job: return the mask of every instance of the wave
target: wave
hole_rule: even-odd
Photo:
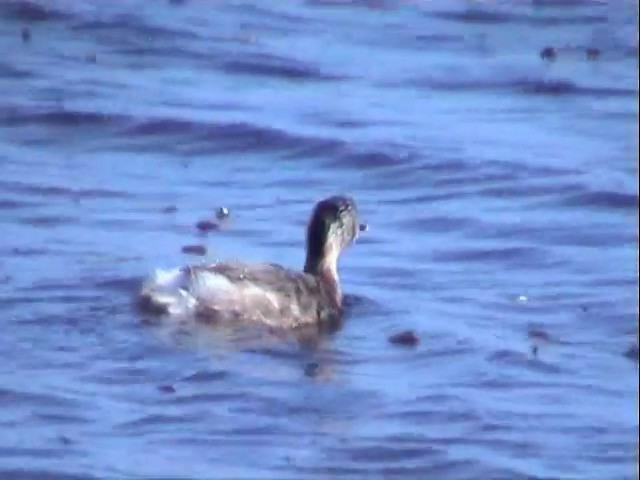
[[[289,152],[290,157],[302,157],[317,154],[321,152],[333,150],[341,145],[340,141],[329,138],[316,137],[292,133],[283,129],[246,122],[228,122],[212,123],[172,119],[158,119],[146,119],[136,122],[130,127],[126,129],[125,134],[129,136],[149,136],[184,135],[189,136],[194,143],[186,153],[198,154],[243,151],[273,151],[280,150]]]
[[[116,123],[122,119],[122,116],[108,113],[74,110],[67,109],[61,106],[49,110],[8,107],[0,110],[0,125],[9,126],[22,126],[28,124],[39,124],[49,126],[76,127],[77,126],[102,126]]]
[[[34,1],[22,0],[11,0],[2,2],[0,6],[0,16],[21,22],[41,22],[55,20],[63,20],[69,18],[70,14],[57,9],[45,3],[54,3],[52,2],[43,2],[43,4]]]
[[[164,39],[183,40],[197,39],[201,36],[192,31],[150,24],[143,18],[137,15],[125,14],[120,14],[107,19],[99,19],[78,21],[69,28],[73,31],[82,32],[110,31],[135,35],[136,37],[148,39],[152,38],[156,41]]]
[[[608,97],[616,96],[627,97],[635,97],[638,93],[637,89],[617,87],[582,86],[572,81],[560,79],[555,80],[523,78],[509,79],[446,79],[431,77],[409,81],[413,85],[434,90],[449,91],[471,91],[506,90],[513,92],[538,95],[577,96]]]
[[[628,193],[600,190],[572,195],[565,197],[561,203],[568,206],[583,206],[614,210],[632,210],[637,211],[639,203],[638,195]]]
[[[0,63],[0,78],[5,78],[22,79],[31,77],[33,74],[29,71],[24,69],[18,68],[14,66],[2,63]]]
[[[523,247],[479,248],[458,249],[454,251],[448,251],[440,250],[434,252],[433,257],[434,261],[439,262],[462,262],[466,263],[473,262],[479,262],[483,263],[487,262],[506,263],[510,264],[515,263],[528,263],[533,262],[540,263],[546,256],[545,250],[535,247]]]
[[[125,199],[131,199],[134,195],[123,191],[99,188],[80,188],[78,189],[29,183],[18,181],[0,180],[0,189],[10,192],[38,197],[58,197],[79,200],[84,198]],[[19,200],[17,208],[23,208],[23,202]]]
[[[65,472],[58,469],[46,470],[30,467],[17,469],[5,468],[0,469],[0,477],[6,478],[10,478],[14,480],[31,480],[35,479],[42,480],[98,480],[99,478],[89,474],[73,473]],[[48,450],[45,456],[57,456],[62,454],[62,451],[57,450],[54,452]],[[33,451],[32,456],[36,458],[42,458],[43,454],[39,451]],[[8,455],[8,450],[3,447],[0,451],[0,456],[4,455]]]
[[[167,137],[183,137],[189,141],[180,152],[187,155],[243,151],[279,151],[287,152],[288,158],[303,158],[334,154],[344,149],[344,141],[329,137],[319,137],[295,133],[284,129],[244,121],[226,122],[207,122],[174,118],[135,117],[130,115],[72,109],[67,109],[62,106],[48,110],[10,107],[4,109],[0,108],[0,125],[11,127],[30,125],[41,125],[49,127],[74,128],[87,127],[108,128],[120,138],[129,139],[133,137],[154,137],[166,145]],[[26,184],[21,188],[27,188]]]
[[[244,54],[240,57],[228,60],[222,62],[221,70],[234,74],[240,74],[290,79],[321,80],[339,80],[345,78],[340,76],[323,73],[319,68],[309,63],[289,58],[263,53],[255,53],[251,54]]]
[[[449,21],[453,21],[468,24],[489,24],[493,25],[506,24],[522,24],[534,26],[551,26],[580,24],[587,25],[607,23],[608,19],[607,15],[585,14],[578,14],[561,16],[559,15],[550,15],[538,13],[526,14],[478,8],[469,8],[463,11],[443,11],[429,12],[427,15],[431,17]]]

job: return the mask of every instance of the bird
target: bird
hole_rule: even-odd
[[[192,315],[196,318],[222,322],[251,321],[286,329],[339,322],[344,310],[343,294],[338,272],[338,262],[342,253],[355,242],[359,235],[360,227],[356,203],[353,198],[345,195],[334,195],[318,201],[312,210],[306,232],[306,259],[302,270],[290,269],[275,263],[252,264],[239,261],[219,261],[211,263],[188,265],[168,270],[157,270],[145,279],[139,292],[139,304],[144,311],[164,315]]]

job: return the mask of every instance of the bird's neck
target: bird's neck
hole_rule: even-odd
[[[337,268],[338,254],[333,252],[329,252],[321,257],[316,257],[308,255],[305,263],[304,272],[318,278],[322,286],[327,293],[331,301],[336,308],[340,308],[342,304],[342,293]]]

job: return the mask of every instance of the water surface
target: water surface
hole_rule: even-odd
[[[637,360],[624,355],[637,341],[637,16],[633,2],[562,1],[504,2],[297,1],[41,2],[7,0],[0,7],[0,219],[0,286],[4,331],[0,338],[0,477],[17,479],[216,478],[632,479],[637,469]],[[130,302],[146,272],[199,259],[181,254],[182,245],[204,243],[213,258],[271,261],[300,268],[304,257],[304,226],[314,201],[333,193],[353,194],[370,229],[341,260],[341,277],[351,305],[344,328],[315,347],[258,336],[241,339],[229,332],[150,324]],[[203,238],[193,226],[223,204],[233,213],[228,227]],[[387,336],[411,328],[422,338],[415,350],[390,345]],[[539,51],[548,44],[559,49],[556,62],[541,61]],[[586,47],[600,48],[598,60],[587,61]]]

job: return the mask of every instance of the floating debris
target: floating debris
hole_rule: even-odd
[[[557,57],[557,53],[556,49],[550,46],[546,46],[548,47],[543,48],[540,53],[540,58],[544,60],[555,60]]]
[[[23,27],[21,30],[21,36],[23,43],[28,43],[32,40],[32,35],[30,29],[27,27]]]
[[[163,393],[175,393],[176,391],[175,387],[171,385],[160,385],[157,387],[158,391],[159,391]]]
[[[359,231],[362,232],[367,232],[369,230],[369,226],[370,225],[362,223],[364,224],[359,224]]]
[[[212,221],[208,220],[201,220],[196,223],[196,227],[199,231],[203,232],[207,232],[215,230],[218,230],[219,228],[218,224]]]
[[[230,214],[229,210],[225,207],[219,207],[216,212],[216,218],[220,220],[228,218]]]
[[[205,246],[201,245],[186,245],[181,248],[182,253],[194,255],[199,255],[203,256],[207,254],[207,249]]]
[[[420,341],[419,337],[417,336],[415,332],[411,330],[407,330],[391,335],[388,339],[389,342],[393,344],[407,346],[416,346]]]
[[[162,213],[169,214],[176,213],[178,209],[175,205],[165,206],[162,210],[161,209]]]
[[[586,56],[588,60],[594,60],[598,59],[601,53],[601,52],[598,48],[592,47],[588,47],[586,50]]]

